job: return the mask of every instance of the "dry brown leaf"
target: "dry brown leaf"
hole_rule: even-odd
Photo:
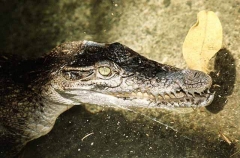
[[[199,70],[207,73],[208,71],[208,65],[211,58],[221,49],[222,45],[222,27],[220,21],[214,12],[210,11],[200,11],[197,16],[197,22],[190,29],[187,35],[183,44],[183,55],[186,62],[189,68],[192,69]]]

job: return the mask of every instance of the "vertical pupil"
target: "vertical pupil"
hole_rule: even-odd
[[[107,74],[108,72],[106,67],[103,67],[104,74]]]

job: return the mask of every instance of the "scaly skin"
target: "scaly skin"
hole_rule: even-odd
[[[0,157],[6,156],[11,157],[17,154],[26,143],[48,133],[52,128],[56,119],[59,115],[73,106],[87,103],[105,106],[109,106],[159,108],[165,108],[169,109],[179,107],[201,107],[209,105],[212,101],[214,95],[209,92],[212,82],[211,77],[199,71],[191,70],[183,70],[170,66],[158,63],[142,56],[125,46],[118,43],[108,44],[103,44],[86,41],[65,43],[55,48],[50,54],[35,60],[22,60],[2,58],[0,61],[0,91],[1,95],[0,102]]]

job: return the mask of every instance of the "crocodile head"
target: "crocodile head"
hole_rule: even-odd
[[[159,107],[163,108],[184,107],[196,107],[207,106],[212,102],[214,95],[208,91],[212,83],[211,77],[204,73],[199,71],[186,69],[180,69],[170,66],[158,63],[152,60],[150,60],[140,55],[129,48],[119,43],[107,44],[103,44],[87,41],[81,42],[74,42],[63,45],[54,51],[57,53],[68,55],[67,59],[61,67],[62,68],[54,72],[54,78],[51,84],[54,89],[62,98],[67,99],[75,103],[87,103],[101,105],[118,106],[127,107],[131,106],[142,107]]]
[[[62,113],[74,105],[85,103],[126,108],[131,107],[153,107],[157,108],[192,107],[206,106],[210,104],[214,95],[208,91],[212,83],[210,76],[198,71],[192,70],[183,70],[155,62],[142,56],[125,46],[118,43],[108,44],[102,44],[86,41],[75,42],[65,43],[57,47],[48,55],[36,60],[28,60],[14,62],[11,60],[1,62],[0,71],[0,91],[2,95],[0,105],[0,126],[4,134],[0,134],[0,157],[9,157],[17,153],[26,143],[47,133],[51,130],[57,117]]]

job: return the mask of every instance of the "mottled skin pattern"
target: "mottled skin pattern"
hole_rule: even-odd
[[[213,99],[213,95],[208,90],[212,85],[211,77],[201,72],[193,70],[183,70],[170,66],[158,63],[142,56],[125,46],[118,43],[108,44],[101,44],[88,41],[65,43],[55,48],[50,54],[35,60],[19,60],[12,58],[1,57],[0,60],[0,148],[0,157],[12,157],[22,149],[26,143],[48,133],[52,128],[56,119],[59,115],[73,106],[88,103],[104,106],[131,107],[161,108],[192,107],[200,107],[209,105]]]

